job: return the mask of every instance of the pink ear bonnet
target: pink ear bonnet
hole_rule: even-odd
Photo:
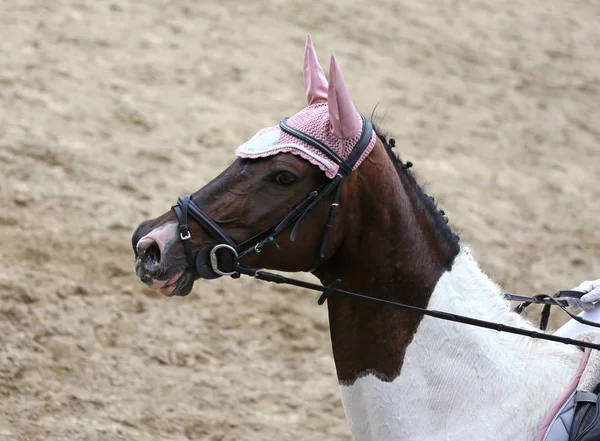
[[[318,60],[310,35],[307,35],[304,63],[304,82],[308,106],[288,119],[280,126],[273,126],[262,129],[248,141],[236,149],[235,156],[247,158],[265,157],[285,152],[295,154],[307,160],[322,169],[329,178],[334,178],[338,173],[340,166],[320,149],[314,146],[315,142],[323,144],[343,160],[348,161],[355,146],[362,140],[369,143],[362,151],[359,158],[350,158],[353,170],[357,168],[373,149],[376,141],[376,135],[371,125],[356,109],[351,99],[341,71],[333,54],[331,58],[329,71],[330,77],[328,82]],[[301,135],[307,135],[314,139],[307,142]],[[287,130],[281,129],[287,126]]]

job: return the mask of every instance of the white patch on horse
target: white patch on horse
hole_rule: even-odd
[[[577,348],[505,333],[424,317],[406,351],[400,374],[393,382],[383,382],[370,373],[358,379],[351,385],[341,385],[342,402],[355,441],[417,441],[490,440],[531,441],[547,411],[567,386],[584,354]],[[464,247],[454,261],[452,270],[441,275],[427,307],[528,329],[535,329],[529,322],[512,312],[499,287],[484,274]]]

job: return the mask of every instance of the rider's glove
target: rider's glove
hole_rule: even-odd
[[[585,311],[589,311],[595,309],[595,302],[600,301],[600,279],[593,281],[586,281],[571,290],[585,293],[580,299],[572,298],[567,298],[567,302],[572,309],[576,310],[580,308]]]

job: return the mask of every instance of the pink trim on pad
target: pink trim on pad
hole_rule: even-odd
[[[563,393],[555,402],[548,412],[541,425],[533,441],[542,441],[547,431],[555,416],[570,397],[575,390],[579,383],[580,379],[589,360],[591,349],[589,348],[585,348],[583,358],[573,378]]]

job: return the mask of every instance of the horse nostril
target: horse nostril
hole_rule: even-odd
[[[136,248],[140,259],[144,267],[149,271],[155,270],[160,265],[161,255],[161,251],[159,245],[155,241],[150,238],[142,238],[138,243]]]

